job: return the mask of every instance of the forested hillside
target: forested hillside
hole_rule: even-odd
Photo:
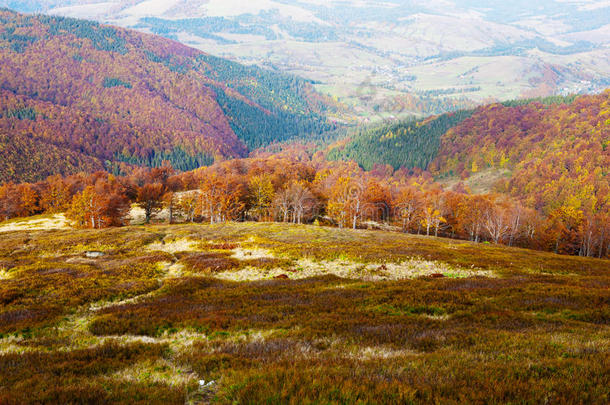
[[[369,171],[377,164],[399,168],[428,170],[437,177],[455,176],[465,179],[480,171],[498,169],[510,171],[513,175],[506,183],[498,185],[497,190],[511,193],[518,197],[527,197],[529,205],[542,209],[551,202],[562,203],[574,196],[596,195],[608,186],[608,169],[610,162],[608,146],[610,142],[610,90],[602,94],[589,96],[550,97],[532,100],[518,100],[480,107],[474,110],[445,114],[416,121],[412,120],[351,130],[324,151],[328,160],[353,160]]]
[[[531,206],[549,213],[555,210],[583,210],[595,213],[608,202],[610,185],[610,90],[600,95],[578,97],[570,103],[551,103],[547,105],[537,102],[514,106],[498,104],[480,108],[474,115],[443,135],[438,156],[428,169],[435,175],[456,174],[465,178],[480,170],[506,168],[513,174],[498,189],[523,199]]]
[[[155,167],[168,159],[176,169],[190,170],[220,159],[246,156],[249,147],[256,147],[310,133],[319,133],[330,128],[323,115],[326,104],[304,80],[270,73],[257,68],[247,67],[212,57],[169,40],[86,21],[54,17],[21,15],[2,9],[0,16],[0,137],[3,155],[8,151],[19,151],[20,162],[4,158],[0,164],[0,181],[41,179],[52,173],[68,174],[83,170],[117,167],[116,161]],[[49,154],[49,159],[36,159],[32,153]]]
[[[324,152],[328,160],[353,160],[367,170],[372,168],[376,164],[390,165],[395,169],[405,168],[409,169],[416,168],[427,170],[429,166],[440,154],[451,155],[455,150],[443,152],[441,148],[441,137],[451,137],[450,130],[459,125],[465,120],[473,115],[482,119],[487,119],[484,113],[486,107],[470,110],[463,110],[417,119],[412,118],[396,122],[385,122],[378,124],[353,128],[343,128],[333,134],[331,143]],[[508,101],[492,106],[505,107],[504,112],[509,111],[514,108],[535,105],[550,106],[563,104],[569,105],[578,97],[573,96],[555,96],[533,99],[521,99]],[[442,174],[455,174],[455,170],[451,169]],[[460,174],[468,175],[462,168]],[[494,121],[488,125],[497,125]]]
[[[72,150],[34,139],[27,135],[18,137],[0,134],[0,182],[9,179],[21,179],[25,181],[34,181],[38,179],[45,178],[56,173],[71,173],[79,171],[92,172],[105,169],[105,165],[101,160]]]
[[[348,140],[339,142],[328,150],[327,158],[331,160],[353,160],[369,171],[376,164],[390,164],[395,170],[402,167],[426,169],[435,158],[439,150],[441,137],[451,128],[458,124],[471,115],[473,111],[460,111],[420,120],[409,120],[388,125],[360,128],[353,133],[347,135]]]
[[[548,219],[546,233],[560,235],[564,243],[577,246],[583,235],[599,232],[607,218],[610,205],[610,90],[598,95],[573,97],[553,97],[534,100],[509,102],[484,106],[475,110],[443,115],[416,122],[412,121],[358,130],[332,145],[325,153],[329,160],[353,160],[369,171],[376,165],[391,165],[394,169],[405,168],[409,172],[416,168],[429,171],[438,180],[452,179],[459,192],[470,192],[460,180],[466,181],[478,173],[502,173],[488,191],[509,195]]]

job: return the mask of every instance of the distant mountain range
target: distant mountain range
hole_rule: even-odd
[[[60,15],[93,19],[166,36],[215,55],[298,75],[316,82],[317,88],[353,105],[362,116],[370,118],[404,115],[413,113],[430,114],[471,106],[481,102],[558,94],[596,92],[610,85],[610,2],[603,0],[538,1],[458,0],[387,0],[382,2],[365,0],[248,0],[71,0],[19,1],[3,0],[0,4],[23,11],[42,11]]]
[[[326,120],[327,100],[316,93],[309,82],[294,77],[277,74],[255,67],[248,67],[217,58],[167,39],[82,20],[58,17],[24,15],[0,9],[0,180],[34,181],[50,175],[107,169],[118,172],[122,164],[157,166],[168,159],[177,169],[190,170],[221,159],[244,157],[254,148],[309,134],[319,134],[334,127]]]

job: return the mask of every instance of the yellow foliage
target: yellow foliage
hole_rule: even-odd
[[[503,152],[500,159],[500,167],[503,168],[507,165],[506,164],[510,161],[510,157],[509,159],[504,152]]]

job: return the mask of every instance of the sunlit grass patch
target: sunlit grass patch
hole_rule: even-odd
[[[198,249],[199,242],[197,241],[185,239],[179,239],[168,242],[162,241],[158,241],[150,244],[146,246],[146,249],[150,251],[158,251],[175,254],[181,252],[190,252],[197,251]]]
[[[271,252],[269,250],[257,248],[236,248],[232,250],[232,256],[239,260],[246,260],[269,259],[273,259],[277,257]]]
[[[103,253],[112,252],[117,250],[118,246],[114,244],[91,243],[89,244],[79,244],[73,247],[72,250],[74,253],[79,254],[90,252],[99,252]]]
[[[91,304],[88,309],[94,313],[111,307],[137,303],[139,301],[149,297],[157,291],[156,289],[152,289],[151,291],[145,294],[138,294],[132,297],[126,298],[121,298],[119,297],[114,299],[97,301]]]
[[[397,350],[390,347],[378,346],[369,346],[367,347],[359,348],[355,350],[351,353],[351,358],[358,360],[368,361],[372,361],[382,359],[390,359],[403,358],[409,356],[416,356],[420,354],[420,353],[410,350]]]
[[[256,260],[244,260],[238,269],[221,272],[214,275],[218,278],[235,281],[251,281],[278,278],[282,277],[288,279],[302,279],[329,275],[333,275],[341,278],[371,281],[400,280],[434,276],[434,277],[463,278],[478,276],[492,277],[496,276],[490,271],[475,269],[462,269],[449,266],[444,263],[412,259],[397,263],[365,263],[353,262],[347,257],[341,257],[337,260],[315,260],[310,258],[294,259],[275,259],[266,257]]]
[[[232,251],[239,248],[240,244],[236,241],[226,240],[203,240],[197,245],[201,250],[210,251]]]
[[[0,281],[5,280],[12,278],[12,274],[4,267],[0,267]]]
[[[251,259],[241,260],[241,267],[249,267],[256,268],[262,270],[267,271],[275,269],[279,269],[285,271],[293,271],[295,264],[295,260],[267,257],[260,258],[255,258]]]
[[[0,226],[6,225],[9,224],[25,224],[30,223],[33,221],[52,219],[55,217],[55,214],[39,214],[41,215],[36,215],[28,217],[17,217],[2,221],[0,221]]]
[[[120,370],[108,376],[108,378],[120,380],[131,383],[139,383],[144,385],[161,384],[180,387],[184,390],[188,390],[195,391],[198,387],[199,377],[191,371],[178,367],[166,359],[162,358],[153,360],[147,359]]]
[[[53,230],[70,229],[71,225],[70,223],[63,214],[46,214],[25,218],[16,218],[6,221],[0,223],[0,234],[8,232],[26,231],[45,230]]]

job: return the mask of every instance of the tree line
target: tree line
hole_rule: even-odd
[[[283,155],[272,155],[267,157],[233,160],[185,173],[177,173],[167,164],[155,169],[135,168],[127,176],[115,176],[106,172],[99,172],[89,175],[53,176],[42,182],[18,184],[6,183],[0,187],[0,220],[42,213],[64,213],[79,227],[97,229],[128,224],[133,204],[143,209],[145,223],[165,221],[169,223],[192,222],[220,223],[230,221],[273,221],[300,224],[316,224],[356,229],[367,228],[381,228],[416,234],[508,245],[592,257],[608,257],[610,250],[610,215],[608,205],[594,213],[562,207],[546,215],[539,211],[503,194],[472,195],[461,183],[451,191],[442,190],[426,172],[415,176],[393,171],[390,167],[378,167],[371,171],[364,171],[354,163],[301,160]]]

